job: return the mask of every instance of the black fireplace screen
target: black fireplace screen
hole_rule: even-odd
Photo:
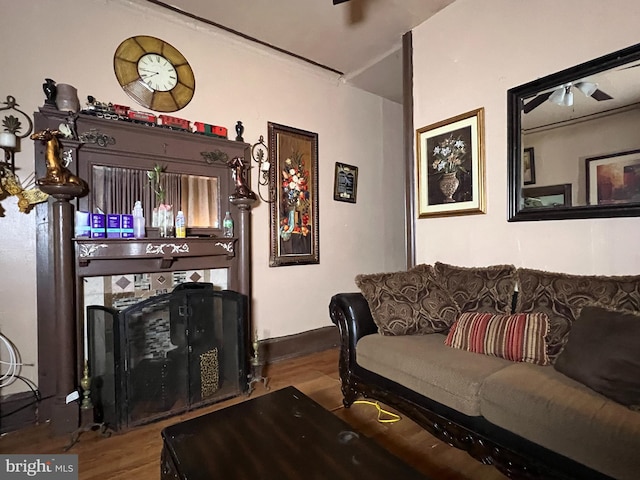
[[[91,379],[91,398],[94,404],[95,420],[116,429],[138,425],[204,405],[235,396],[247,391],[246,318],[246,297],[234,291],[215,291],[210,283],[185,283],[177,286],[172,292],[150,298],[120,311],[102,306],[87,306],[89,362]]]

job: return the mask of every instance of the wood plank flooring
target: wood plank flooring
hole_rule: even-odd
[[[343,408],[338,371],[338,349],[332,349],[267,366],[265,373],[269,378],[269,388],[273,390],[292,385],[350,424],[356,430],[371,438],[433,480],[502,480],[507,479],[493,467],[480,464],[467,454],[436,439],[405,416],[400,422],[383,424],[377,421],[378,412],[374,406],[357,404],[348,409]],[[244,401],[248,397],[242,396],[175,417],[114,434],[106,439],[97,432],[87,432],[82,434],[78,443],[67,452],[79,455],[79,479],[84,480],[158,480],[160,474],[161,430],[166,426]],[[69,440],[69,436],[54,436],[49,425],[43,424],[0,436],[0,452],[29,454],[52,453],[66,453],[62,450]],[[268,393],[262,384],[258,384],[252,396]],[[265,464],[265,476],[258,480],[272,480]]]

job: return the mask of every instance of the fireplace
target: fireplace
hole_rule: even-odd
[[[230,290],[214,290],[212,283],[183,283],[175,287],[171,292],[151,297],[121,310],[99,305],[87,306],[88,358],[91,375],[91,399],[94,405],[95,421],[104,423],[116,430],[135,426],[238,395],[247,391],[247,357],[245,349],[247,334],[246,296]]]

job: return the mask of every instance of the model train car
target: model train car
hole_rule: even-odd
[[[189,131],[191,131],[190,125],[189,121],[184,119],[163,114],[158,116],[157,125],[168,128]]]
[[[208,124],[201,122],[194,122],[194,132],[206,135],[222,138],[227,138],[227,128]]]

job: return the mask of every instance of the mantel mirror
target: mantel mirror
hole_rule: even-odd
[[[214,229],[220,228],[220,191],[218,177],[166,172],[162,172],[158,187],[154,186],[148,176],[148,170],[115,166],[93,165],[91,169],[91,190],[89,196],[92,211],[98,209],[104,212],[132,212],[135,200],[140,200],[144,210],[147,227],[152,226],[152,211],[160,203],[176,206],[176,210],[181,209],[185,215],[187,228]],[[162,200],[157,197],[162,193]]]
[[[633,216],[640,216],[640,71],[640,48],[639,44],[536,80],[508,91],[508,156],[509,221],[518,221]]]

